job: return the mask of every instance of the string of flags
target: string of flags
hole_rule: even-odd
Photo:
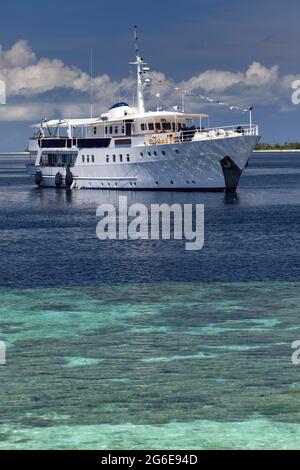
[[[218,104],[227,107],[231,110],[236,110],[244,112],[247,112],[252,111],[253,107],[251,106],[247,108],[242,108],[238,106],[229,104],[230,103],[223,102],[218,99],[214,99],[210,97],[202,95],[203,94],[191,91],[187,91],[179,87],[174,87],[174,85],[169,82],[165,80],[158,79],[152,75],[151,79],[152,78],[162,85],[165,85],[169,88],[182,93],[183,95],[188,96],[194,96],[199,97],[204,100],[208,102]]]

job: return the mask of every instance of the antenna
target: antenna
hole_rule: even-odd
[[[146,64],[140,56],[139,51],[138,44],[137,27],[135,24],[134,29],[134,42],[136,55],[136,59],[134,62],[130,62],[130,64],[138,66],[137,67],[137,97],[138,109],[139,113],[144,113],[145,111],[144,100],[143,92],[142,69],[142,65]]]
[[[91,47],[90,52],[90,117],[93,118],[93,51]]]
[[[135,25],[134,28],[134,42],[135,46],[136,56],[139,56],[138,42],[137,29],[137,25]]]

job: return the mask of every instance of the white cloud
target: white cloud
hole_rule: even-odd
[[[90,87],[90,78],[88,74],[76,67],[66,65],[59,59],[38,58],[25,40],[19,40],[10,49],[5,51],[0,44],[0,80],[5,80],[7,91],[7,106],[0,106],[0,120],[38,120],[43,117],[52,117],[58,114],[67,117],[76,117],[88,115],[89,111],[88,98]],[[148,101],[152,109],[156,106],[157,100],[154,95],[159,91],[162,101],[171,105],[180,104],[180,92],[173,90],[177,86],[188,91],[196,90],[231,103],[243,106],[250,104],[274,104],[282,109],[290,99],[290,84],[297,77],[292,75],[280,76],[278,65],[268,68],[258,62],[253,61],[246,71],[208,70],[187,80],[169,87],[159,83],[159,81],[166,82],[166,76],[160,72],[151,72],[155,79],[152,86],[152,95],[147,93]],[[100,114],[119,97],[132,102],[135,79],[131,77],[126,77],[119,81],[113,81],[107,74],[103,74],[93,78],[94,98],[95,102],[94,106],[95,112]],[[86,93],[81,98],[79,93],[77,98],[80,103],[66,102],[53,103],[45,100],[41,95],[60,88]],[[191,112],[208,105],[195,98],[188,101]],[[27,105],[29,98],[33,103]],[[22,103],[25,97],[26,104]]]

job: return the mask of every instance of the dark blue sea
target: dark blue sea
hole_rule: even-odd
[[[24,156],[0,156],[0,240],[1,260],[0,283],[0,339],[7,344],[7,364],[0,367],[0,449],[270,449],[300,449],[300,366],[293,365],[291,344],[300,337],[300,153],[254,154],[241,180],[237,194],[190,192],[133,192],[46,189],[35,187],[26,175]],[[96,236],[96,208],[103,202],[117,204],[119,195],[128,195],[128,203],[196,203],[205,205],[205,242],[202,251],[185,251],[183,241],[114,240],[100,241]]]

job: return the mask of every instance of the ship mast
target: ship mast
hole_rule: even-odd
[[[137,27],[136,25],[134,28],[134,39],[136,55],[136,59],[135,62],[130,62],[130,64],[138,66],[137,67],[137,96],[138,112],[140,113],[144,113],[145,111],[144,101],[143,86],[143,82],[142,78],[143,70],[142,66],[146,64],[147,63],[143,61],[143,59],[140,55],[138,46]]]

